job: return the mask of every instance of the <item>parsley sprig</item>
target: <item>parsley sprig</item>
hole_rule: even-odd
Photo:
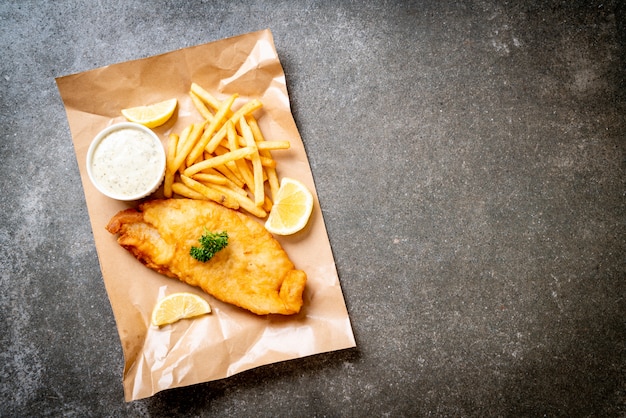
[[[228,242],[228,235],[226,231],[219,233],[211,233],[206,228],[202,236],[199,240],[201,247],[192,246],[190,250],[190,255],[199,261],[204,262],[208,261],[218,252],[227,246]]]

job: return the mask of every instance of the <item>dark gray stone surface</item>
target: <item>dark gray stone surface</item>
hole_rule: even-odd
[[[338,416],[624,416],[626,412],[626,228],[626,40],[623,1],[363,1],[81,1],[0,1],[0,121],[0,319],[0,416]],[[287,77],[295,117],[307,149],[357,341],[358,348],[259,368],[221,381],[163,392],[149,399],[124,403],[121,382],[123,359],[112,313],[101,277],[67,121],[53,78],[266,28],[271,28]]]

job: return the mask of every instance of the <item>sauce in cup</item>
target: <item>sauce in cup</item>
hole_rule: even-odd
[[[165,152],[159,139],[152,131],[138,124],[130,123],[121,123],[107,128],[97,135],[89,148],[87,156],[87,169],[90,178],[95,187],[105,195],[118,200],[136,200],[151,194],[159,187],[163,179],[165,170]]]

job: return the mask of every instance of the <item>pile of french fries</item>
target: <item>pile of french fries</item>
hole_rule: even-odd
[[[189,95],[204,121],[188,125],[180,134],[170,133],[168,142],[166,172],[164,182],[164,196],[168,198],[175,194],[186,198],[211,200],[235,210],[242,209],[259,218],[265,218],[271,209],[273,200],[278,193],[279,183],[276,171],[276,163],[271,154],[272,150],[288,149],[291,144],[287,141],[266,141],[252,112],[262,108],[262,103],[255,98],[234,111],[232,107],[238,95],[234,94],[221,102],[196,83],[192,83]]]

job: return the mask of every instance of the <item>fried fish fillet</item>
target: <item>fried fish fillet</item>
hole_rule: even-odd
[[[305,272],[296,269],[280,245],[263,226],[243,214],[209,201],[182,199],[166,199],[149,201],[139,205],[137,209],[128,209],[120,212],[112,218],[106,228],[111,234],[119,234],[117,242],[148,267],[158,272],[197,287],[220,300],[241,307],[259,315],[270,314],[294,314],[300,311],[303,301],[302,296],[307,278]],[[191,257],[189,253],[192,246],[199,246],[198,240],[206,230],[213,232],[227,231],[229,244],[208,261],[203,263]]]

